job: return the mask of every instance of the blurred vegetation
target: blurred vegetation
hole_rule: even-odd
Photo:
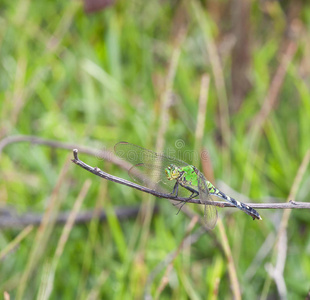
[[[3,0],[0,5],[0,138],[22,134],[97,148],[111,149],[118,141],[125,140],[155,151],[175,149],[176,141],[185,141],[182,151],[206,149],[209,157],[208,166],[197,164],[226,193],[227,185],[253,202],[286,202],[290,193],[296,201],[309,201],[310,172],[305,156],[310,147],[310,4],[306,1],[183,1],[119,1],[110,7],[92,14],[86,14],[80,1],[13,1]],[[252,221],[248,215],[234,209],[218,209],[222,222],[211,232],[202,232],[199,224],[189,229],[190,220],[165,200],[153,199],[135,190],[99,179],[70,163],[72,152],[28,143],[12,143],[0,153],[0,199],[2,208],[9,207],[18,213],[35,212],[49,216],[49,212],[70,211],[81,201],[77,210],[104,209],[108,214],[107,222],[92,221],[78,226],[56,226],[46,220],[40,226],[23,229],[0,229],[0,292],[6,292],[14,299],[140,299],[147,295],[162,299],[231,299],[238,296],[238,286],[243,299],[304,299],[310,288],[310,219],[308,210],[292,210],[284,235],[277,245],[283,211],[269,210],[259,211],[264,221]],[[138,218],[118,221],[114,212],[114,207],[142,205],[144,213]],[[80,154],[81,159],[108,172],[128,179],[127,173],[109,162]],[[203,89],[208,92],[206,119],[202,124],[197,123],[199,112],[199,99]],[[169,265],[167,258],[178,248],[190,231],[193,243],[185,243]],[[301,164],[305,169],[300,182],[291,190]],[[155,202],[160,207],[160,212],[152,217],[151,210]],[[209,88],[202,87],[203,76],[210,76]],[[235,266],[237,277],[234,285],[230,262]],[[196,128],[202,128],[203,138],[199,139]],[[82,187],[86,194],[76,201]],[[231,256],[225,250],[225,235]],[[275,281],[273,269],[278,267]]]

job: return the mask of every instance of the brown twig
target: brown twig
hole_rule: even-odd
[[[194,148],[197,153],[201,153],[203,135],[204,135],[205,124],[207,108],[208,98],[209,91],[210,77],[208,74],[204,74],[201,79],[201,84],[199,100],[199,105],[198,109],[196,126],[195,135],[195,144]],[[197,162],[194,163],[198,163],[198,160]]]
[[[27,283],[30,279],[33,272],[37,267],[44,252],[48,244],[48,241],[52,233],[52,229],[55,223],[55,217],[59,210],[62,198],[61,193],[61,189],[62,185],[65,181],[66,176],[69,169],[68,160],[64,165],[60,173],[56,184],[51,194],[48,205],[43,216],[42,221],[36,233],[33,244],[28,261],[24,269],[17,292],[16,299],[24,299],[24,293],[27,288]]]
[[[281,55],[279,64],[273,78],[267,94],[262,105],[261,109],[253,119],[252,124],[254,134],[255,137],[258,130],[262,129],[264,123],[267,119],[272,110],[274,109],[277,104],[278,100],[278,96],[285,78],[289,65],[293,59],[297,49],[297,44],[295,39],[289,39],[285,45],[284,48],[283,54]],[[300,26],[294,21],[291,25],[296,35],[300,30]]]
[[[256,153],[255,149],[260,141],[260,137],[264,129],[264,125],[268,119],[268,117],[276,107],[279,101],[278,96],[280,92],[289,66],[293,59],[298,47],[297,39],[293,38],[286,41],[281,49],[281,53],[279,53],[279,57],[280,57],[278,66],[273,77],[265,98],[262,103],[260,111],[253,117],[251,122],[248,134],[248,147],[249,147],[244,169],[246,169],[249,177],[253,171],[253,161],[256,159],[255,154]],[[298,34],[301,29],[298,22],[293,22],[290,26],[290,31],[294,32],[294,37],[298,36]],[[246,187],[245,187],[247,180],[244,176],[244,181],[242,185],[242,190],[246,192]]]
[[[109,161],[115,164],[124,169],[128,170],[131,166],[129,163],[117,157],[110,151],[106,149],[101,149],[101,150],[72,143],[66,143],[53,140],[46,139],[35,136],[27,135],[16,135],[14,136],[9,136],[0,140],[0,155],[5,147],[11,144],[15,143],[24,142],[28,142],[32,144],[36,144],[48,146],[52,148],[71,150],[75,148],[79,148],[79,152],[87,154],[96,157],[101,160]]]
[[[228,272],[230,279],[232,292],[233,294],[233,299],[240,300],[241,298],[241,291],[240,286],[237,275],[235,264],[232,253],[229,243],[225,228],[221,219],[219,219],[218,226],[221,238],[221,241],[222,247],[226,257],[228,265]]]
[[[173,51],[169,65],[167,75],[165,79],[165,89],[161,97],[161,101],[160,106],[161,104],[160,115],[160,125],[157,133],[156,148],[156,152],[162,152],[164,147],[165,139],[164,139],[167,129],[169,122],[169,108],[171,105],[172,101],[173,85],[180,56],[181,52],[181,47],[186,36],[187,28],[181,28],[176,39]]]
[[[155,299],[159,299],[161,294],[166,286],[168,285],[169,281],[169,276],[173,268],[173,263],[174,261],[177,257],[182,249],[183,248],[187,245],[186,240],[191,234],[193,230],[195,225],[198,221],[199,219],[197,215],[191,219],[191,221],[186,230],[185,236],[183,238],[177,249],[174,252],[171,257],[170,261],[167,265],[166,270],[164,274],[158,287],[157,287]]]
[[[145,187],[124,179],[118,177],[107,173],[103,171],[96,167],[92,167],[88,165],[82,161],[78,158],[78,149],[73,150],[74,159],[72,159],[72,162],[99,177],[103,178],[110,181],[114,182],[134,188],[143,192],[151,194],[157,197],[182,202],[198,204],[203,204],[205,203],[201,203],[200,199],[191,199],[179,197],[175,197],[170,194],[161,193],[149,188]],[[292,200],[288,203],[246,203],[253,208],[262,209],[310,209],[310,203],[304,202],[296,202]],[[235,208],[235,206],[230,203],[221,201],[207,201],[206,204],[221,207],[231,207]]]
[[[276,284],[280,298],[285,300],[287,297],[287,290],[284,278],[284,270],[286,262],[288,244],[287,246],[287,227],[290,215],[290,211],[284,211],[279,228],[277,237],[273,252],[276,257],[276,262],[274,266],[270,262],[267,266],[267,270],[269,274],[274,280]],[[295,197],[300,186],[303,177],[306,171],[310,161],[310,148],[306,153],[302,162],[298,170],[292,185],[289,195],[288,199]],[[268,283],[269,280],[265,281]]]
[[[170,268],[173,262],[179,253],[185,246],[189,246],[195,243],[205,233],[205,229],[197,230],[195,233],[191,234],[190,233],[197,220],[200,224],[201,220],[195,214],[191,214],[187,217],[191,218],[191,222],[188,226],[185,236],[182,240],[177,249],[176,249],[167,255],[164,260],[161,261],[153,270],[149,275],[145,286],[144,299],[147,299],[151,297],[151,286],[154,281],[156,276],[160,273],[166,268],[166,272],[162,280],[162,285],[166,284],[166,281],[164,281],[170,271]],[[160,295],[158,287],[157,291],[157,295]],[[207,227],[206,230],[210,230]]]
[[[230,145],[231,131],[229,127],[229,119],[228,104],[226,88],[225,84],[223,68],[221,62],[217,47],[213,37],[211,27],[207,17],[204,14],[204,10],[201,5],[198,1],[190,1],[191,7],[201,29],[203,33],[203,38],[205,43],[205,47],[209,57],[210,63],[212,70],[216,90],[219,104],[219,120],[220,124],[221,134],[226,145],[228,146]]]
[[[29,225],[38,226],[40,225],[42,221],[43,215],[38,213],[26,213],[18,215],[11,211],[2,209],[0,212],[0,229],[12,229],[23,228],[29,226]],[[77,225],[84,224],[89,222],[95,218],[102,222],[106,221],[107,217],[107,213],[103,210],[99,212],[92,210],[87,211],[83,211],[77,214],[73,224]],[[124,220],[130,218],[134,218],[138,215],[140,210],[140,206],[136,206],[134,207],[119,207],[115,208],[115,214],[119,220]],[[62,212],[57,214],[55,221],[55,225],[64,225],[67,221],[70,215],[70,211],[66,212]],[[159,210],[158,206],[155,206],[153,213],[157,213]]]
[[[7,255],[15,249],[16,249],[23,239],[29,235],[32,231],[34,227],[31,225],[29,225],[23,229],[14,240],[9,243],[0,253],[0,261],[2,261],[6,256]]]
[[[41,293],[42,298],[46,298],[46,299],[50,298],[52,291],[52,286],[51,282],[54,279],[56,270],[62,254],[65,246],[68,240],[69,236],[74,224],[75,219],[81,207],[83,202],[85,199],[91,185],[91,180],[87,179],[84,183],[81,189],[79,194],[76,199],[72,209],[65,224],[63,228],[62,233],[59,239],[54,256],[49,266],[46,271],[46,275],[49,280],[43,280],[39,290],[45,291]]]
[[[13,136],[9,136],[5,138],[3,138],[0,142],[0,153],[2,152],[4,148],[10,144],[14,143],[23,142],[29,142],[32,144],[37,144],[44,145],[48,146],[52,148],[57,148],[70,150],[77,147],[78,145],[70,143],[65,143],[53,140],[44,139],[36,136],[26,135],[15,135]],[[80,152],[82,152],[93,156],[97,156],[98,155],[98,151],[88,147],[79,146]]]

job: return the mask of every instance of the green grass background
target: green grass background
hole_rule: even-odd
[[[287,17],[277,1],[250,2],[250,62],[247,76],[251,85],[238,110],[228,110],[232,100],[231,81],[233,35],[230,16],[235,8],[227,1],[126,1],[122,0],[103,11],[87,15],[80,1],[5,1],[0,2],[0,137],[23,134],[97,148],[111,149],[116,142],[124,140],[152,150],[162,141],[164,150],[175,148],[176,141],[184,140],[183,152],[206,148],[211,164],[207,169],[213,172],[218,187],[222,182],[255,202],[286,202],[298,170],[310,146],[310,5],[300,1],[300,12],[295,20],[298,31],[293,42],[297,49],[291,57],[274,106],[260,125],[255,118],[261,110],[282,60],[287,34]],[[137,191],[98,178],[69,162],[71,151],[24,143],[7,145],[0,156],[0,203],[3,208],[9,206],[19,213],[32,212],[45,213],[53,202],[54,211],[70,211],[85,181],[92,180],[80,210],[97,208],[108,211],[108,221],[101,223],[95,218],[89,223],[72,228],[60,254],[56,251],[64,226],[33,227],[16,246],[3,257],[0,266],[0,292],[9,294],[12,299],[141,299],[148,295],[155,299],[232,299],[235,291],[223,246],[224,241],[218,225],[212,232],[204,232],[195,242],[182,248],[169,266],[165,262],[170,253],[176,250],[186,235],[190,220],[165,200],[151,198]],[[219,209],[243,299],[281,299],[276,284],[269,271],[276,263],[279,249],[275,246],[283,210],[260,210],[263,221],[252,221],[248,215],[234,209]],[[286,254],[283,264],[283,277],[289,299],[304,299],[310,288],[310,216],[307,210],[293,210],[287,228],[287,243],[281,244]],[[204,73],[210,76],[206,117],[202,141],[197,141],[196,130],[201,80]],[[150,213],[152,203],[159,206],[160,212],[149,219],[137,218],[119,222],[114,213],[114,207],[141,205]],[[128,179],[126,172],[108,162],[80,154],[81,159],[108,172]],[[310,172],[308,165],[297,189],[296,201],[309,201]],[[0,229],[0,250],[5,252],[23,229]],[[190,234],[198,234],[201,229],[197,223]],[[173,94],[171,98],[164,98],[170,88]],[[167,109],[163,104],[166,99],[171,100]],[[169,70],[176,73],[169,80]],[[68,170],[62,177],[66,161]],[[221,64],[216,67],[217,58]]]

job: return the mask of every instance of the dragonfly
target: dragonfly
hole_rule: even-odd
[[[216,196],[232,204],[236,207],[252,217],[254,219],[262,219],[257,211],[251,207],[229,196],[222,192],[209,181],[205,177],[196,167],[178,159],[160,154],[133,144],[126,142],[119,142],[114,147],[115,154],[120,158],[129,162],[132,166],[128,172],[130,177],[138,183],[161,193],[163,192],[169,195],[173,199],[180,197],[185,197],[186,201],[181,204],[179,211],[183,206],[188,201],[199,196],[201,203],[204,204],[204,221],[209,230],[215,227],[218,217],[216,206],[212,205],[213,201],[211,195]]]

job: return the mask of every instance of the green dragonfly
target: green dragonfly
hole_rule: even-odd
[[[128,172],[131,178],[140,184],[159,192],[168,194],[173,199],[179,197],[185,197],[188,201],[193,198],[199,196],[201,203],[205,204],[204,211],[204,219],[208,228],[213,229],[216,224],[218,216],[216,206],[208,204],[213,201],[210,195],[214,195],[222,199],[231,203],[235,206],[249,215],[254,219],[262,219],[257,211],[249,206],[228,196],[215,187],[212,183],[208,181],[202,173],[194,166],[190,165],[183,161],[178,159],[162,155],[127,142],[119,142],[114,147],[115,154],[122,159],[124,159],[133,165]],[[183,202],[180,208],[187,202]]]

